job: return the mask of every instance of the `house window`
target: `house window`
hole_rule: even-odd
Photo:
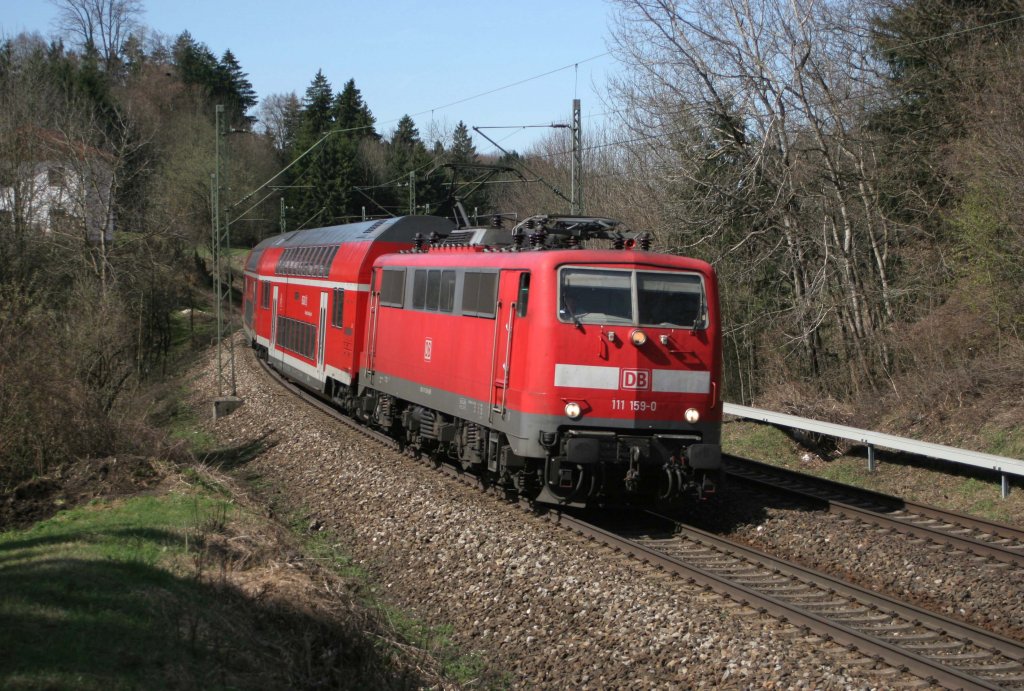
[[[47,172],[48,184],[52,187],[62,187],[65,182],[65,172],[63,168],[59,166],[53,166],[48,168]]]

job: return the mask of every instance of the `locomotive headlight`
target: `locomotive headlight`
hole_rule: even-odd
[[[573,419],[577,419],[581,414],[581,408],[579,404],[575,402],[570,402],[565,405],[565,413],[569,418]]]
[[[638,347],[642,346],[647,343],[648,338],[646,334],[640,329],[635,329],[631,332],[630,339],[634,346]]]
[[[690,424],[694,424],[698,422],[700,418],[700,414],[698,410],[694,408],[690,408],[685,411],[684,416],[685,420]]]

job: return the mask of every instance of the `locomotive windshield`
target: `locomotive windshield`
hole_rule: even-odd
[[[706,301],[704,297],[702,280],[699,274],[568,267],[564,267],[560,275],[559,319],[566,322],[617,325],[656,326],[674,328],[700,328],[704,326]]]

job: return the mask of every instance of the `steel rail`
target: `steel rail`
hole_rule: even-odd
[[[618,551],[720,593],[740,603],[772,615],[785,622],[800,626],[866,655],[874,656],[897,668],[905,669],[919,677],[950,688],[973,688],[992,689],[1005,688],[998,683],[955,668],[876,636],[870,635],[822,615],[797,606],[747,585],[643,544],[639,541],[626,538],[567,514],[560,514],[553,520],[582,535],[595,539]],[[988,647],[1019,665],[1024,681],[1024,647],[1017,642],[848,584],[825,575],[778,559],[689,527],[682,527],[683,531],[723,555],[739,556],[775,573],[791,573],[793,578],[808,582],[832,594],[838,594],[867,603],[868,609],[906,620],[916,627],[926,626],[944,635],[957,635],[964,639],[964,645]]]
[[[905,500],[792,470],[734,456],[722,456],[727,474],[753,484],[768,487],[804,499],[808,498],[827,502],[829,511],[874,524],[878,526],[938,543],[982,557],[1024,567],[1024,530],[1012,526]]]

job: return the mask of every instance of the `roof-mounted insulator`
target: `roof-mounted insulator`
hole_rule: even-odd
[[[570,235],[568,238],[566,243],[568,247],[574,249],[578,249],[580,245],[580,240],[578,236],[574,235]]]
[[[435,231],[430,234],[430,245],[433,246],[438,244],[442,237]]]
[[[517,250],[521,249],[525,240],[525,234],[518,228],[513,231],[512,238],[512,244],[514,249]]]
[[[496,214],[491,217],[491,228],[498,229],[502,228],[503,220],[500,214]]]
[[[547,235],[546,230],[542,227],[530,235],[530,241],[532,249],[544,249]]]
[[[650,249],[651,243],[651,238],[650,233],[644,232],[640,234],[639,241],[640,246],[642,250],[646,251]]]
[[[625,245],[625,238],[621,234],[616,232],[613,237],[613,245],[614,249],[620,250],[624,249]]]
[[[424,242],[424,239],[421,233],[416,233],[414,237],[414,247],[416,251],[422,251]]]

